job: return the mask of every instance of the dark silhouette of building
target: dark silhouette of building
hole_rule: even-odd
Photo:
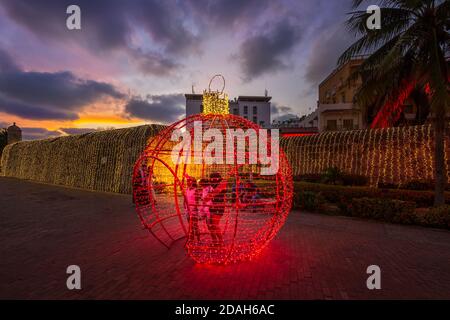
[[[7,130],[7,143],[9,144],[17,142],[22,141],[22,130],[15,124],[17,123],[13,123],[13,125],[8,127]]]

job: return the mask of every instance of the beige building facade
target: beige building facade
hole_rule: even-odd
[[[362,110],[354,103],[354,97],[361,83],[361,79],[357,79],[353,81],[348,81],[350,76],[359,66],[364,61],[364,57],[357,57],[334,70],[323,82],[319,84],[319,96],[317,112],[318,112],[318,126],[320,132],[326,131],[353,130],[362,129],[366,128]]]

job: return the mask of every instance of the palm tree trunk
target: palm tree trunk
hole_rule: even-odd
[[[445,204],[445,197],[444,193],[447,180],[447,176],[445,160],[445,129],[446,121],[445,116],[446,116],[444,107],[442,107],[437,109],[435,120],[434,118],[435,134],[435,150],[434,154],[435,170],[435,193],[434,206],[440,206]]]

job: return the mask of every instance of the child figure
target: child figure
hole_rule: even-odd
[[[210,181],[211,191],[208,193],[207,198],[211,202],[209,206],[210,216],[208,220],[208,227],[214,246],[223,246],[223,238],[222,231],[220,227],[220,221],[225,211],[226,196],[227,186],[227,182],[222,179],[221,175],[217,172],[210,173]]]
[[[201,179],[200,182],[201,194],[202,204],[200,207],[200,214],[201,219],[205,219],[205,217],[208,222],[210,218],[210,207],[212,204],[212,199],[207,195],[213,191],[213,187],[212,187],[207,179]]]
[[[198,205],[200,196],[198,187],[195,178],[186,175],[187,183],[186,195],[185,208],[186,216],[190,226],[189,231],[189,239],[192,240],[197,239],[197,241],[200,241],[200,232],[198,224],[199,220],[199,212]]]

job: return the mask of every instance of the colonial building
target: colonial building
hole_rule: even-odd
[[[239,97],[229,101],[229,112],[232,114],[241,116],[265,128],[269,127],[271,123],[271,97],[266,95],[264,96],[239,96]],[[202,94],[185,94],[186,100],[186,117],[195,114],[203,112],[202,98]]]
[[[323,81],[319,85],[319,97],[317,110],[319,132],[328,131],[352,130],[369,128],[373,115],[369,117],[364,110],[354,102],[354,98],[362,83],[361,78],[349,81],[351,74],[364,62],[365,56],[357,56],[336,69]],[[407,125],[413,125],[417,124],[417,113],[420,109],[411,99],[407,99],[404,103],[402,117],[397,124],[402,126]],[[426,121],[431,121],[432,115],[430,112]]]
[[[326,131],[364,129],[368,125],[365,123],[362,110],[353,102],[356,93],[361,83],[360,79],[353,81],[348,81],[350,76],[360,65],[364,61],[364,57],[356,57],[336,69],[323,81],[319,85],[319,96],[317,112],[318,114],[318,126],[320,132]]]

